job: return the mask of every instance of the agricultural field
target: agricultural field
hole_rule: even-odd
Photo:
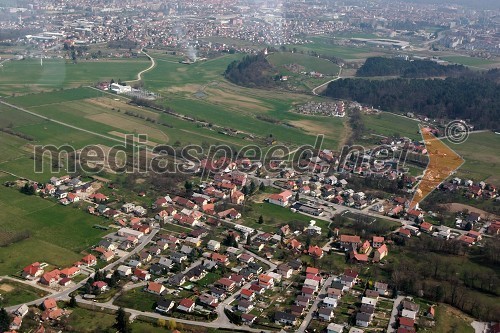
[[[451,63],[461,64],[467,66],[487,69],[490,68],[500,67],[500,60],[492,60],[480,58],[464,56],[444,56],[440,58]]]
[[[364,46],[342,46],[333,44],[334,39],[332,37],[320,36],[313,36],[315,37],[310,37],[311,43],[300,45],[287,45],[288,48],[294,48],[301,52],[315,52],[323,56],[332,56],[341,58],[348,61],[360,61],[373,56],[385,54],[385,52],[380,50]]]
[[[0,95],[22,94],[30,92],[44,91],[63,88],[75,87],[83,85],[91,85],[102,80],[110,80],[114,78],[116,82],[120,79],[124,81],[129,80],[134,80],[138,72],[149,67],[150,63],[149,59],[144,56],[127,59],[122,58],[82,61],[74,64],[63,59],[44,59],[42,66],[39,59],[13,60],[4,63],[0,70]]]
[[[182,64],[172,60],[172,56],[156,54],[157,66],[151,71],[144,74],[144,80],[147,88],[161,93],[164,98],[163,104],[172,108],[176,111],[218,125],[243,131],[249,134],[265,137],[271,134],[280,142],[296,144],[308,143],[313,144],[316,133],[324,133],[328,147],[337,147],[345,138],[343,119],[327,119],[303,116],[289,112],[295,105],[307,102],[311,96],[282,91],[272,91],[240,87],[227,82],[222,76],[229,62],[239,59],[242,55],[228,55],[189,65]],[[234,137],[226,136],[221,142],[231,141],[236,144]],[[186,132],[195,135],[199,132],[203,132],[199,130]],[[262,120],[263,116],[271,121]],[[181,142],[185,142],[185,137]]]
[[[47,292],[29,285],[9,280],[4,279],[0,281],[0,306],[1,308],[24,303],[30,302],[39,298],[46,296]]]
[[[445,138],[444,142],[456,152],[464,158],[465,162],[457,171],[457,176],[464,178],[472,178],[477,181],[483,180],[495,184],[500,184],[500,135],[490,132],[471,133],[467,140],[460,144],[450,144]]]
[[[414,140],[423,140],[419,132],[418,122],[409,118],[385,112],[375,114],[366,114],[362,115],[363,122],[367,131],[377,135],[388,136],[396,135],[409,137]]]
[[[432,332],[437,333],[445,333],[449,332],[460,333],[473,333],[474,329],[471,325],[472,319],[463,313],[456,309],[444,304],[439,304],[436,308],[436,326],[432,328]]]
[[[304,71],[309,72],[314,71],[328,75],[337,75],[339,70],[339,66],[332,62],[328,60],[321,58],[315,57],[308,55],[297,53],[282,52],[280,53],[274,53],[268,56],[267,59],[270,63],[277,67],[281,67],[288,64],[296,64],[304,67]]]
[[[35,261],[46,262],[57,267],[70,265],[82,257],[81,252],[97,242],[106,233],[92,227],[96,224],[100,224],[103,220],[86,213],[75,207],[64,207],[51,200],[44,199],[34,196],[29,196],[22,194],[16,189],[2,186],[0,188],[0,228],[4,234],[28,232],[29,237],[0,249],[0,275],[14,274],[27,265]]]

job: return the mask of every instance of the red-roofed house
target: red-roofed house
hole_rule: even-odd
[[[30,264],[31,265],[25,267],[23,270],[22,276],[27,279],[33,279],[40,276],[44,273],[44,270],[40,267],[40,263],[38,262],[37,262]]]
[[[153,282],[149,282],[146,290],[151,293],[158,295],[160,295],[165,291],[165,287],[160,283]]]
[[[255,298],[255,294],[254,291],[247,289],[243,288],[240,293],[241,297],[241,298],[246,299],[251,301]]]
[[[69,267],[71,268],[66,268],[61,270],[60,272],[63,277],[72,278],[77,275],[80,274],[81,271],[80,268],[76,267]]]
[[[53,298],[47,298],[43,301],[42,306],[44,310],[49,310],[49,311],[53,310],[57,308],[57,303],[55,299]]]
[[[108,288],[108,284],[106,282],[102,281],[95,281],[92,285],[92,287],[96,289],[99,292],[105,292]]]
[[[300,250],[302,247],[302,243],[295,239],[292,239],[289,243],[290,248],[294,250]]]
[[[373,259],[374,262],[378,262],[388,255],[388,249],[386,245],[384,243],[382,246],[375,250],[374,256]]]
[[[229,260],[227,256],[215,252],[211,254],[211,259],[215,261],[224,265],[228,265],[229,264]]]
[[[186,298],[185,298],[181,300],[177,308],[178,310],[186,312],[190,312],[194,311],[195,303],[193,300]]]
[[[415,321],[412,319],[404,317],[400,317],[399,319],[399,323],[400,327],[407,329],[413,329]]]
[[[318,275],[319,273],[319,269],[312,267],[307,267],[306,270],[306,274],[311,274]]]
[[[94,256],[90,254],[84,257],[83,257],[81,261],[88,266],[93,266],[97,264],[97,258]]]
[[[340,238],[340,243],[341,247],[346,248],[352,248],[354,245],[357,249],[361,244],[361,240],[359,236],[351,235],[341,235]]]
[[[308,250],[308,254],[315,258],[320,259],[323,257],[323,250],[319,247],[316,245],[314,246],[310,246]]]
[[[270,276],[265,274],[260,274],[258,278],[259,280],[259,285],[267,289],[268,288],[270,288],[274,286],[274,281],[273,277]]]
[[[425,221],[421,223],[420,226],[419,225],[421,231],[426,232],[428,233],[432,231],[433,227],[432,223],[426,222]]]
[[[293,192],[288,190],[287,190],[277,194],[273,194],[268,197],[268,202],[274,204],[284,207],[288,206],[290,198],[293,196]]]

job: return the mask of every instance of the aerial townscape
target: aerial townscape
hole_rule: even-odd
[[[197,333],[233,332],[404,333],[500,333],[500,6],[497,0],[156,0],[145,1],[111,0],[0,0],[0,332]]]

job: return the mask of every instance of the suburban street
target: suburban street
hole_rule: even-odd
[[[311,320],[313,315],[318,308],[318,306],[324,297],[326,292],[326,290],[332,283],[336,276],[330,276],[325,282],[319,292],[314,302],[308,311],[306,316],[297,330],[297,332],[301,333],[305,332],[305,331]]]

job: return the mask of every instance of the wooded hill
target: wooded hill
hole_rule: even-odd
[[[275,71],[273,67],[267,60],[263,54],[259,54],[257,55],[248,55],[239,61],[234,61],[229,64],[225,72],[225,77],[230,81],[236,84],[248,87],[271,87],[275,85],[274,74]]]
[[[363,65],[357,70],[356,76],[361,77],[390,76],[399,76],[407,78],[418,78],[441,77],[454,77],[466,74],[471,71],[463,65],[442,65],[430,60],[407,60],[400,58],[371,57],[367,59]]]
[[[487,72],[479,73],[472,72],[464,76],[442,79],[407,79],[401,78],[384,80],[342,79],[331,82],[328,86],[324,94],[329,97],[352,100],[387,111],[403,113],[411,112],[432,118],[447,119],[461,119],[468,120],[478,128],[483,129],[494,129],[500,127],[500,70],[495,69]]]

